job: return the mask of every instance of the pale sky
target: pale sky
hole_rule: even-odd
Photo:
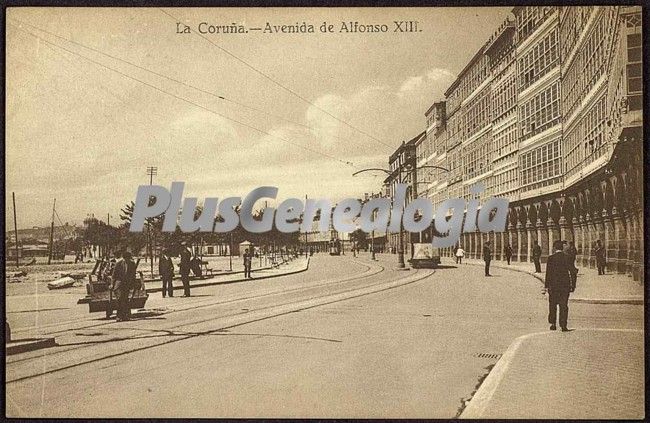
[[[364,167],[388,167],[388,157],[397,146],[425,129],[425,112],[434,101],[439,101],[460,70],[509,14],[509,8],[249,9],[164,9],[195,30],[201,21],[217,25],[235,23],[250,27],[312,23],[315,34],[268,34],[252,31],[246,34],[204,34],[210,40],[333,115],[388,144],[390,148],[341,123],[273,83],[195,34],[176,34],[176,22],[156,8],[83,9],[79,8],[8,8],[6,43],[6,225],[13,227],[11,193],[15,191],[19,228],[49,225],[54,197],[62,222],[79,223],[91,212],[104,221],[110,212],[112,223],[118,221],[119,209],[134,198],[139,184],[147,184],[146,166],[158,166],[154,183],[169,187],[172,181],[185,181],[185,196],[212,197],[245,196],[250,190],[266,184],[279,187],[278,200],[294,197],[328,198],[334,202],[381,189],[383,175],[351,175]],[[289,122],[229,103],[34,29],[35,27],[296,123]],[[163,93],[40,40],[19,28],[224,116],[220,116]],[[343,21],[388,25],[389,32],[357,34],[337,32]],[[393,33],[394,21],[418,21],[419,33]],[[327,155],[317,155],[227,119],[233,119]],[[318,31],[324,20],[334,25],[335,33],[323,34]],[[354,163],[353,168],[327,156]]]

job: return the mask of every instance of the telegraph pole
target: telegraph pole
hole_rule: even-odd
[[[19,265],[19,255],[18,242],[17,221],[16,214],[15,193],[13,192],[12,191],[13,209],[14,224],[15,234],[15,241],[16,263],[17,268]]]
[[[305,231],[305,256],[307,259],[308,255],[308,244],[307,231]],[[305,205],[307,202],[307,195],[305,195]],[[305,217],[303,212],[303,218]],[[306,226],[305,229],[307,229]]]
[[[153,256],[152,238],[151,231],[151,224],[148,224],[148,240],[150,257],[150,261],[151,277],[153,278],[154,273]],[[157,174],[157,167],[153,166],[147,166],[147,173],[150,177],[150,187],[153,182],[153,176]]]

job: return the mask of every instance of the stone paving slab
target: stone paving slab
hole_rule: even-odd
[[[509,418],[578,419],[643,419],[645,403],[644,368],[644,334],[642,330],[606,329],[585,329],[568,332],[545,332],[525,335],[514,341],[484,381],[463,412],[460,418],[486,418],[490,419]]]
[[[604,275],[598,275],[596,269],[579,267],[576,291],[571,294],[570,301],[575,302],[606,304],[644,304],[644,285],[625,275],[614,273],[608,273]],[[542,273],[534,273],[534,263],[520,263],[514,262],[509,265],[500,261],[493,261],[490,268],[506,269],[526,273],[534,277],[543,283],[544,279],[545,264],[542,264]],[[476,259],[463,259],[463,264],[484,266],[484,261]],[[455,262],[452,258],[443,258],[443,265]],[[482,271],[477,270],[477,275],[483,277]]]

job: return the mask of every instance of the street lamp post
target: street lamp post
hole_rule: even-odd
[[[150,264],[151,278],[155,277],[154,276],[154,270],[153,257],[154,255],[152,241],[152,232],[151,223],[148,223],[148,243],[150,259]],[[153,181],[153,176],[157,175],[157,167],[153,166],[147,166],[147,173],[150,177],[150,187]]]

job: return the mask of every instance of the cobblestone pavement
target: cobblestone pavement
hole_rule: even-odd
[[[558,332],[548,332],[523,336],[514,342],[492,371],[463,413],[462,418],[624,419],[644,419],[644,339],[642,330],[611,330],[583,329],[566,333]]]
[[[571,301],[584,302],[603,302],[643,304],[644,292],[644,285],[623,274],[611,273],[599,276],[596,269],[579,267],[579,270],[576,291],[571,294]],[[519,263],[513,262],[509,265],[501,261],[493,261],[491,264],[491,269],[507,269],[527,273],[532,275],[543,281],[545,269],[545,264],[542,264],[542,273],[534,274],[534,263]],[[463,259],[463,264],[484,266],[483,260],[473,259]],[[442,259],[444,264],[450,264],[456,261],[448,257]]]

